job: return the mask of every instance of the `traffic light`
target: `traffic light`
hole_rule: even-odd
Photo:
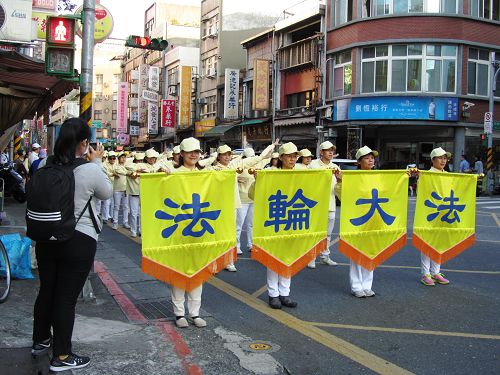
[[[481,133],[480,135],[480,139],[482,143],[483,146],[487,146],[488,140],[488,134],[486,133]]]
[[[74,63],[75,41],[75,33],[76,19],[72,17],[52,16],[48,16],[47,19],[45,67],[45,71],[47,75],[53,75],[57,76],[70,77],[74,76]]]
[[[130,35],[127,39],[125,46],[129,47],[145,49],[161,51],[165,50],[168,46],[168,41],[161,38],[153,38]]]

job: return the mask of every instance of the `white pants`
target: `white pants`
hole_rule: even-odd
[[[247,248],[251,250],[252,244],[253,218],[254,206],[252,202],[248,204],[242,204],[242,208],[237,208],[236,213],[236,228],[237,246],[237,250],[241,252],[241,235],[244,223],[246,222],[245,228],[247,236]]]
[[[129,195],[129,200],[131,215],[130,220],[131,232],[136,235],[139,230],[140,232],[140,225],[139,221],[140,213],[140,198],[141,197],[132,195],[130,197]]]
[[[187,305],[190,317],[198,317],[201,306],[202,285],[189,292],[187,292],[184,290],[171,286],[171,299],[173,304],[173,308],[175,316],[185,316],[185,295],[187,294]]]
[[[113,195],[114,202],[113,223],[118,225],[118,221],[120,206],[122,207],[123,215],[123,223],[124,225],[128,225],[129,206],[129,200],[127,195],[125,191],[116,191]]]
[[[111,209],[113,198],[109,198],[109,199],[102,201],[102,216],[104,220],[108,220],[111,219],[112,215],[111,214]]]
[[[439,273],[440,271],[440,264],[436,263],[429,258],[429,257],[422,253],[421,254],[421,271],[422,275],[426,275],[429,274],[434,275]]]
[[[371,290],[373,281],[373,271],[369,271],[364,268],[351,260],[350,263],[350,274],[349,272],[350,279],[351,291],[356,292],[366,290]]]
[[[291,283],[291,278],[286,278],[279,275],[270,269],[268,267],[267,272],[267,283],[268,293],[270,297],[289,296]]]

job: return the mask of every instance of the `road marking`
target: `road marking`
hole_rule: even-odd
[[[467,270],[447,269],[441,268],[441,271],[451,272],[458,273],[482,274],[493,275],[500,275],[500,271],[489,271],[471,270]],[[380,265],[376,268],[383,268],[404,269],[413,269],[420,270],[420,267],[416,266],[412,266],[392,265]],[[350,264],[348,263],[338,263],[338,265],[343,266],[350,266]]]
[[[491,213],[491,215],[495,221],[498,227],[500,227],[500,220],[496,214],[495,213]]]
[[[251,294],[253,298],[254,297],[257,298],[263,293],[267,290],[267,284],[263,286],[257,290],[253,293]]]
[[[500,202],[497,200],[490,200],[486,201],[482,200],[483,201],[477,201],[476,203],[477,205],[492,204],[497,204]]]
[[[305,322],[314,326],[347,329],[366,331],[370,331],[389,332],[397,333],[429,335],[441,336],[456,337],[468,338],[483,339],[500,340],[500,335],[493,335],[479,334],[456,332],[437,331],[427,330],[404,329],[385,327],[364,326],[350,325],[330,323],[312,322]]]
[[[211,285],[239,301],[286,326],[308,337],[330,349],[350,359],[375,372],[382,374],[411,374],[411,372],[346,341],[331,334],[317,327],[311,325],[281,310],[274,310],[268,307],[266,303],[244,291],[213,276],[208,282]]]
[[[489,210],[494,209],[499,209],[500,207],[500,206],[490,206],[488,207],[483,207],[486,209],[491,209]]]

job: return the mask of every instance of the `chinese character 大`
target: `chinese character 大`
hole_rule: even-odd
[[[349,220],[353,225],[358,226],[362,225],[368,222],[374,215],[376,211],[377,211],[386,225],[392,225],[395,219],[395,217],[388,214],[382,209],[381,205],[389,202],[389,198],[379,198],[379,193],[378,189],[372,189],[371,193],[372,197],[368,199],[361,198],[356,201],[356,205],[361,205],[370,204],[370,208],[366,214],[357,218],[351,219]]]

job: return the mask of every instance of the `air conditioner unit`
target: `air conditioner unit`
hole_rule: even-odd
[[[204,96],[203,98],[198,98],[197,101],[198,104],[207,104],[207,100]]]
[[[175,86],[169,86],[168,89],[168,95],[173,96],[177,96],[177,87]]]
[[[207,75],[205,75],[209,78],[215,78],[216,74],[216,69],[214,68],[209,68],[207,72]]]

